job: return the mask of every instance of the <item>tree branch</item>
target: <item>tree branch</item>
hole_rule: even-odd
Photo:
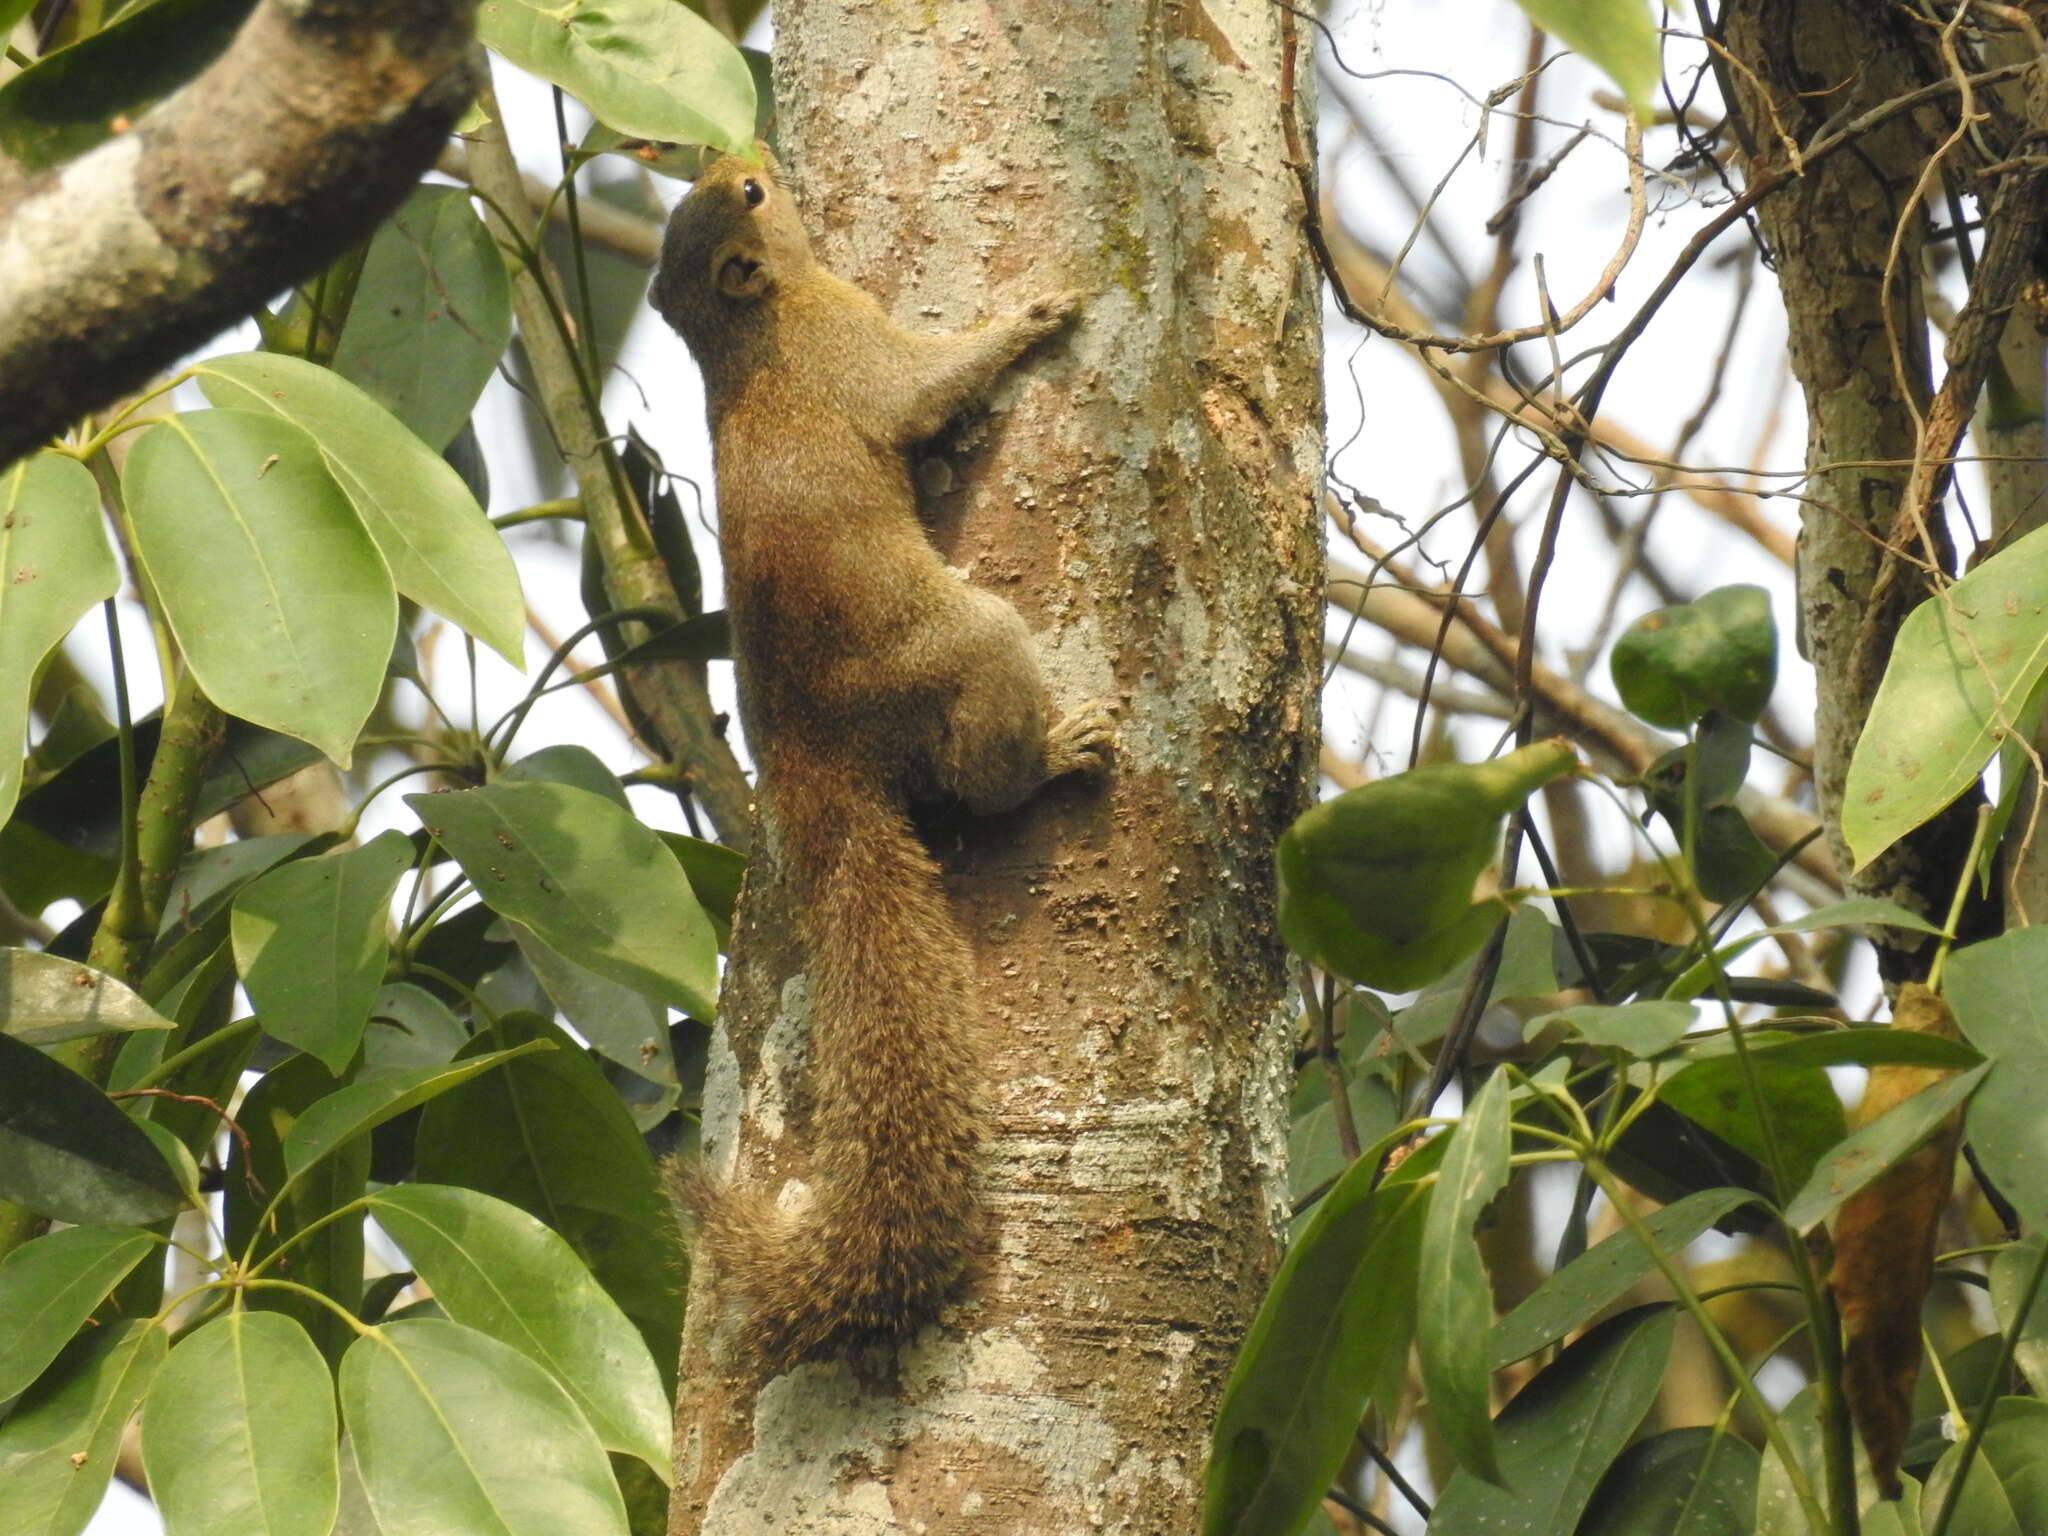
[[[418,180],[475,89],[469,50],[474,0],[264,0],[217,62],[122,134],[54,171],[0,180],[0,468],[123,393],[363,238]]]
[[[633,503],[597,413],[594,391],[550,293],[562,290],[547,274],[545,259],[531,249],[533,214],[493,95],[486,88],[483,99],[491,118],[472,138],[466,159],[474,187],[487,201],[486,221],[501,241],[537,258],[514,267],[511,299],[537,386],[537,403],[575,479],[587,528],[603,559],[607,591],[621,608],[655,608],[682,616],[674,586],[656,550],[642,509]],[[751,791],[701,684],[684,664],[651,660],[626,667],[625,678],[659,738],[645,745],[679,765],[682,785],[701,802],[721,840],[744,849],[751,832]],[[627,639],[639,639],[638,627],[622,632]]]

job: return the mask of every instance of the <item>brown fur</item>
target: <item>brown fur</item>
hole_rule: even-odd
[[[970,587],[945,568],[918,521],[907,450],[939,429],[1033,344],[1063,326],[1079,298],[1059,294],[979,329],[942,336],[902,331],[872,298],[817,265],[792,201],[765,152],[715,161],[672,215],[651,300],[687,343],[704,375],[715,451],[722,552],[746,735],[755,752],[774,855],[791,880],[810,972],[815,1142],[809,1207],[787,1214],[768,1191],[687,1179],[700,1242],[723,1285],[745,1299],[747,1342],[770,1368],[870,1339],[900,1338],[928,1320],[957,1284],[981,1214],[974,1187],[985,1048],[973,999],[972,953],[904,811],[915,802],[956,799],[980,815],[1012,809],[1055,774],[1102,768],[1109,752],[1108,712],[1093,705],[1047,729],[1048,697],[1022,616],[996,595]]]

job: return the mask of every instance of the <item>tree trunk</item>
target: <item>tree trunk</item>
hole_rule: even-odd
[[[1941,195],[1938,181],[1923,190],[1919,181],[1954,105],[1946,100],[1891,118],[1844,150],[1806,164],[1801,175],[1758,205],[1758,225],[1773,259],[1788,318],[1791,363],[1807,405],[1807,469],[1797,570],[1801,647],[1816,669],[1815,775],[1822,817],[1840,869],[1853,869],[1839,829],[1846,772],[1900,622],[1931,588],[1911,560],[1899,561],[1896,581],[1880,581],[1887,543],[1953,568],[1938,501],[1929,525],[1934,547],[1924,552],[1897,527],[1932,387],[1921,283],[1927,197]],[[1726,38],[1745,149],[1753,162],[1783,166],[1795,146],[1927,84],[1928,62],[1908,29],[1917,24],[1856,0],[1734,0],[1727,8]],[[1854,894],[1886,896],[1941,922],[1969,848],[1975,796],[1968,796],[1847,878]],[[1925,973],[1924,938],[1885,929],[1879,957],[1888,981]]]
[[[934,839],[1004,1045],[987,1065],[992,1128],[982,1180],[993,1229],[961,1301],[906,1348],[802,1367],[761,1385],[721,1321],[715,1274],[695,1274],[682,1359],[672,1531],[1183,1532],[1196,1528],[1204,1453],[1220,1389],[1278,1251],[1290,1045],[1271,871],[1273,840],[1310,799],[1317,756],[1322,573],[1320,303],[1288,141],[1310,142],[1307,53],[1292,61],[1292,17],[1266,0],[1159,6],[1124,0],[914,8],[788,2],[777,8],[777,80],[783,148],[824,259],[917,328],[952,328],[1062,286],[1094,291],[1080,325],[927,453],[918,478],[945,558],[1015,602],[1037,630],[1059,702],[1118,699],[1121,749],[1106,788],[1062,786],[996,822],[948,821]],[[801,1172],[811,1116],[802,1062],[802,991],[785,894],[764,850],[750,873],[707,1091],[707,1162],[755,1181]]]

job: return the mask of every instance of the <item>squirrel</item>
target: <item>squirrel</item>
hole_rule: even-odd
[[[938,431],[1033,346],[1071,321],[1083,296],[1062,291],[974,330],[930,335],[900,329],[874,298],[819,265],[774,158],[762,147],[712,160],[670,217],[650,300],[697,360],[706,390],[740,711],[776,860],[788,874],[811,985],[812,1200],[789,1213],[765,1190],[684,1174],[683,1200],[718,1278],[744,1301],[743,1344],[770,1368],[912,1334],[958,1289],[983,1216],[975,1187],[986,1041],[975,1007],[972,950],[907,814],[912,805],[954,802],[981,816],[1016,808],[1051,778],[1106,769],[1114,724],[1106,704],[1090,704],[1054,722],[1030,632],[1014,606],[947,569],[918,519],[909,450]]]

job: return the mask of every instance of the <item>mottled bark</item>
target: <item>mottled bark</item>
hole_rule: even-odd
[[[1926,192],[1915,193],[1953,104],[1939,102],[1889,119],[1849,148],[1819,160],[1758,206],[1758,225],[1774,263],[1788,318],[1791,364],[1806,397],[1808,430],[1797,578],[1802,647],[1818,674],[1814,767],[1823,820],[1840,869],[1852,863],[1839,831],[1846,772],[1900,621],[1930,590],[1919,568],[1906,563],[1882,586],[1879,577],[1906,495],[1922,417],[1933,393],[1921,288]],[[1726,43],[1738,66],[1730,71],[1747,144],[1759,162],[1780,167],[1829,120],[1843,122],[1928,83],[1928,62],[1907,21],[1890,9],[1847,0],[1736,0],[1727,9]],[[1855,894],[1887,896],[1941,920],[1968,850],[1972,810],[1967,798],[1848,878]],[[1918,937],[1890,931],[1897,943],[1878,946],[1887,976],[1917,971]],[[1906,554],[1947,566],[1952,557],[1938,516],[1928,520],[1931,546],[1907,540]]]
[[[207,70],[120,135],[52,172],[0,181],[0,467],[52,436],[81,414],[106,404],[366,236],[417,181],[474,91],[469,54],[474,0],[272,0],[258,7],[225,53]]]
[[[1283,132],[1283,12],[1262,0],[1168,6],[1021,0],[1003,8],[784,3],[776,12],[782,143],[824,257],[914,325],[949,329],[1061,284],[1095,291],[1082,321],[929,454],[919,476],[945,556],[1027,613],[1064,704],[1104,695],[1121,701],[1121,755],[1105,789],[1064,784],[1015,816],[931,828],[1005,1044],[989,1065],[994,1130],[984,1163],[993,1230],[962,1301],[903,1350],[802,1367],[763,1385],[736,1355],[712,1274],[694,1275],[679,1406],[673,1531],[1184,1532],[1195,1529],[1203,1458],[1220,1388],[1277,1253],[1288,1060],[1269,851],[1310,793],[1316,760],[1322,576],[1319,298]],[[714,1167],[772,1183],[801,1176],[812,1110],[803,1074],[805,991],[776,872],[763,855],[750,875],[707,1096],[706,1145]]]
[[[1976,449],[1983,454],[1990,529],[1989,554],[2048,524],[2048,433],[2043,429],[2044,382],[2048,382],[2048,241],[2031,251],[2031,267],[2006,317],[1999,348],[1998,364],[1980,402],[1972,430]],[[2031,774],[2007,829],[2002,852],[2007,924],[2017,927],[2048,919],[2048,824],[2044,824],[2038,777]],[[2048,79],[2036,76],[2005,88],[1998,96],[2009,112],[2033,128],[2048,127]],[[2010,35],[1993,38],[1986,47],[1987,63],[2002,64],[2027,60],[2025,40]],[[2048,752],[2048,725],[2036,730],[2032,745],[2037,754]]]

